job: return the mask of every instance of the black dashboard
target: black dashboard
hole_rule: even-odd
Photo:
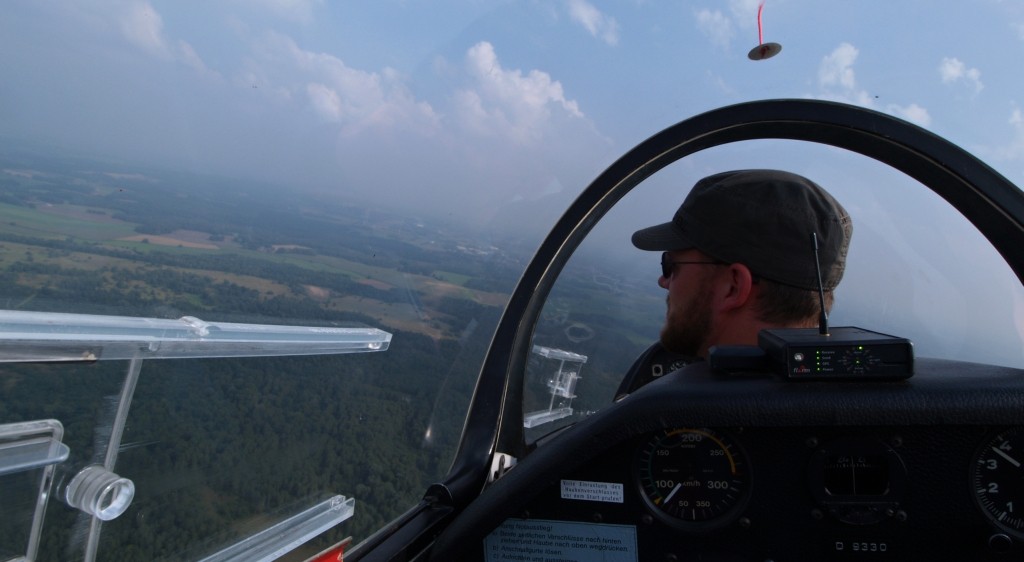
[[[647,385],[615,405],[543,442],[521,463],[487,489],[446,534],[487,550],[469,549],[468,560],[575,559],[588,551],[607,560],[1019,560],[1024,550],[1024,371],[951,361],[919,360],[914,378],[889,382],[787,382],[766,374],[720,375],[697,363]]]

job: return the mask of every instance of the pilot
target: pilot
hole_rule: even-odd
[[[632,235],[632,244],[642,250],[662,252],[659,285],[667,291],[667,310],[659,341],[639,358],[616,392],[616,400],[655,378],[689,362],[707,358],[710,348],[719,345],[756,345],[759,330],[767,328],[817,327],[821,311],[816,256],[820,267],[826,312],[832,308],[833,292],[842,278],[853,225],[849,214],[830,194],[811,180],[789,172],[774,170],[740,170],[715,174],[697,182],[670,222],[639,230]]]

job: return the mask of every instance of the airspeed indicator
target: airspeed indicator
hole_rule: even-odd
[[[750,491],[750,474],[746,457],[735,440],[720,431],[703,428],[666,429],[654,435],[641,445],[634,459],[634,468],[637,484],[647,505],[660,520],[681,529],[705,530],[723,526],[735,520],[744,507]]]

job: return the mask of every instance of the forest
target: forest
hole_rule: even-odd
[[[482,244],[470,234],[384,213],[286,196],[277,191],[210,179],[145,171],[148,181],[98,177],[66,162],[35,161],[31,173],[0,174],[0,308],[170,318],[191,315],[207,320],[335,326],[370,325],[394,334],[388,352],[333,356],[147,361],[142,370],[117,463],[118,472],[134,480],[138,493],[128,513],[104,525],[100,546],[103,560],[175,560],[208,554],[332,493],[356,498],[356,515],[309,547],[325,546],[350,534],[358,541],[415,504],[429,485],[444,476],[453,457],[477,374],[502,308],[528,255],[517,242]],[[102,428],[110,422],[127,363],[100,361],[80,364],[0,364],[0,424],[53,417],[62,421],[73,467],[96,462],[102,453]],[[606,361],[587,364],[585,382],[600,391],[581,396],[575,405],[580,410],[596,409],[609,399],[616,378],[636,354],[642,322],[602,330],[588,345],[616,351]],[[86,520],[67,507],[50,502],[40,560],[74,559]],[[583,304],[572,321],[603,325],[599,304],[608,291],[584,275],[560,288],[557,297]],[[565,324],[538,326],[538,341],[547,345],[565,344]],[[0,169],[25,169],[26,161],[0,161]]]

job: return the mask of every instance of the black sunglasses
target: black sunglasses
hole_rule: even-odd
[[[662,276],[667,279],[670,278],[673,273],[675,266],[688,264],[709,265],[729,265],[725,262],[719,261],[671,261],[668,252],[663,252],[661,258],[661,268]]]

